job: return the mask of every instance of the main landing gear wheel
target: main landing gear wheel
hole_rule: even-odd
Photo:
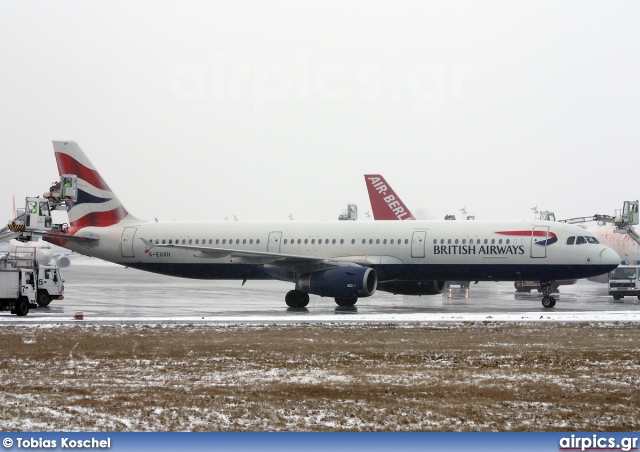
[[[541,281],[540,284],[543,295],[542,302],[543,307],[547,308],[551,308],[555,306],[556,302],[555,298],[552,295],[551,297],[552,289],[551,281]]]
[[[302,307],[306,307],[309,302],[309,294],[307,293],[295,290],[291,290],[286,294],[285,299],[286,304],[290,307],[297,308]]]
[[[345,307],[354,306],[356,303],[358,299],[357,297],[337,297],[336,296],[335,301],[338,306]]]

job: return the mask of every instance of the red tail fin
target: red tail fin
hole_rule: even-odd
[[[410,211],[386,181],[382,175],[378,174],[368,174],[364,176],[368,191],[373,213],[374,220],[416,220]]]

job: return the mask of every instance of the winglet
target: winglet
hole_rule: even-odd
[[[374,220],[416,220],[410,211],[386,181],[382,175],[378,174],[365,174],[365,178],[373,213]]]

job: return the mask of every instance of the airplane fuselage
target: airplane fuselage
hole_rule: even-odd
[[[65,244],[68,248],[112,262],[152,272],[175,276],[204,279],[275,279],[296,281],[296,273],[242,257],[210,255],[200,251],[205,248],[233,250],[343,260],[374,268],[379,280],[452,280],[459,279],[483,281],[576,279],[605,273],[611,269],[615,253],[601,244],[566,245],[568,237],[591,235],[577,226],[541,221],[485,221],[463,222],[440,221],[310,222],[124,222],[108,227],[85,227],[75,235],[100,238],[90,249],[73,242]]]

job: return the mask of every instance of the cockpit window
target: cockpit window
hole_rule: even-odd
[[[567,239],[567,245],[573,245],[575,242],[576,237],[574,236],[572,236]]]
[[[583,244],[587,243],[586,238],[582,236],[578,236],[576,242],[576,244]]]
[[[586,239],[588,243],[593,244],[599,244],[599,242],[595,237],[591,236],[586,236]]]

